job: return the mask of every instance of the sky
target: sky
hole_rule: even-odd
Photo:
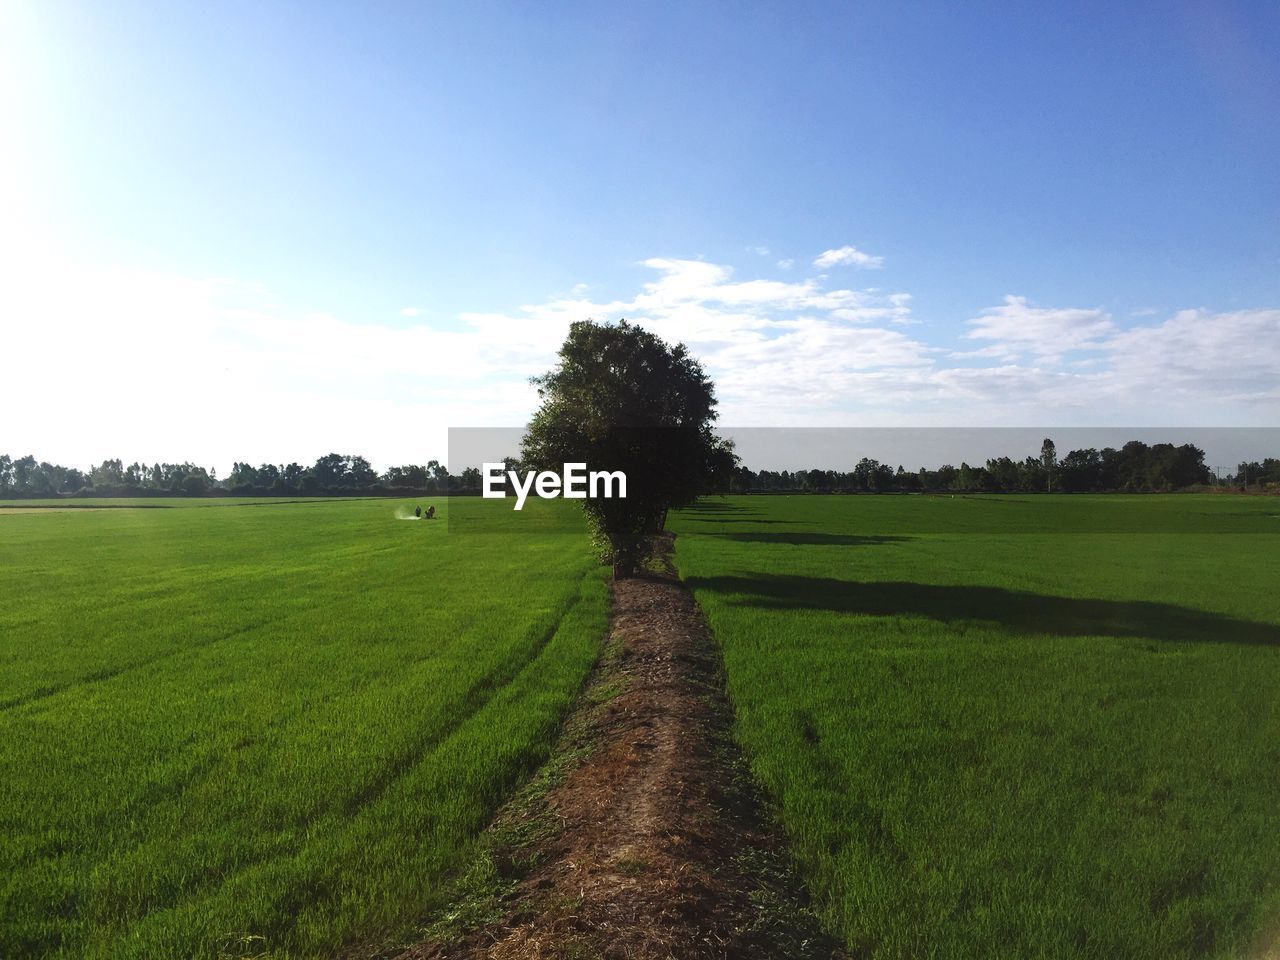
[[[202,463],[311,461],[329,451],[364,454],[378,466],[445,458],[447,427],[519,426],[538,403],[528,377],[548,369],[572,319],[631,319],[691,348],[715,379],[726,426],[1280,426],[1280,7],[1273,3],[1031,4],[668,4],[93,2],[0,0],[0,451],[84,467],[108,457]]]

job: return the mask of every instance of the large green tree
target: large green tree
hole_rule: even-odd
[[[582,502],[595,536],[617,577],[629,576],[645,554],[654,533],[662,529],[668,509],[687,505],[704,493],[725,489],[735,461],[731,446],[717,439],[711,428],[717,416],[713,383],[682,343],[672,346],[650,333],[623,320],[618,323],[575,322],[559,352],[555,369],[533,380],[542,399],[523,442],[522,455],[526,469],[562,470],[564,463],[584,462],[589,470],[621,471],[626,475],[627,497],[587,499]]]

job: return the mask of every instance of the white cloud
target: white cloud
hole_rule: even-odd
[[[1164,322],[1150,326],[1138,326],[1115,334],[1105,345],[1111,361],[1110,375],[1117,385],[1134,392],[1149,391],[1172,401],[1205,398],[1221,401],[1278,406],[1280,399],[1280,309],[1259,309],[1215,314],[1200,310],[1183,310]]]
[[[818,279],[736,278],[730,266],[658,257],[644,263],[655,274],[628,297],[592,300],[582,285],[559,297],[504,313],[466,313],[449,321],[378,324],[355,317],[292,314],[268,307],[268,293],[224,280],[192,279],[131,271],[88,270],[19,253],[0,266],[0,337],[10,358],[5,389],[22,414],[5,417],[0,449],[81,465],[111,457],[202,461],[225,469],[233,459],[308,461],[330,450],[363,453],[381,465],[443,456],[447,426],[520,425],[537,403],[528,377],[548,369],[571,321],[627,317],[669,340],[686,342],[715,379],[724,423],[731,425],[823,425],[1092,423],[1266,423],[1280,415],[1280,310],[1185,311],[1160,320],[1123,326],[1098,309],[1040,307],[1014,296],[970,321],[964,337],[977,348],[957,356],[914,320],[908,293],[830,288]]]
[[[423,312],[421,308],[415,307],[403,307],[400,312],[402,316],[411,318],[420,316]]]
[[[783,270],[790,270],[794,265],[794,259],[789,258],[785,259],[777,260],[776,266]]]
[[[835,266],[853,266],[866,269],[877,269],[883,266],[884,260],[882,256],[871,255],[859,250],[852,246],[847,245],[839,248],[826,250],[813,261],[813,265],[820,269],[825,269]]]
[[[1008,296],[1005,303],[970,321],[967,338],[992,340],[989,346],[951,356],[966,359],[997,359],[1002,365],[939,372],[940,379],[954,386],[968,384],[967,397],[986,395],[992,404],[1025,402],[1046,413],[1078,413],[1098,423],[1179,422],[1186,424],[1258,425],[1280,416],[1280,309],[1266,309],[1217,314],[1201,310],[1184,310],[1162,321],[1121,328],[1106,312],[1096,309],[1055,309],[1030,306],[1025,298]]]
[[[357,323],[322,315],[290,315],[264,309],[262,295],[228,281],[194,280],[136,271],[83,269],[51,262],[0,273],[0,334],[14,363],[5,378],[8,395],[21,398],[21,415],[4,417],[0,449],[83,466],[111,457],[196,461],[226,469],[233,459],[308,461],[332,449],[365,453],[383,464],[441,456],[448,424],[520,422],[536,399],[522,364],[513,368],[502,347],[487,343],[477,329],[438,331],[421,324],[399,327]]]
[[[994,341],[991,346],[972,352],[970,356],[987,356],[1014,358],[1027,354],[1044,359],[1060,359],[1063,354],[1077,350],[1099,349],[1107,337],[1115,332],[1116,326],[1106,313],[1097,309],[1050,309],[1031,306],[1025,297],[1006,296],[1002,306],[989,309],[980,316],[967,322],[972,329],[965,335],[970,339]]]

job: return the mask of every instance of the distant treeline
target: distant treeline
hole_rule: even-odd
[[[849,472],[825,470],[790,471],[754,471],[739,465],[731,476],[730,493],[800,491],[900,493],[923,492],[1047,492],[1083,493],[1100,492],[1169,492],[1214,484],[1243,488],[1280,488],[1280,458],[1240,464],[1234,475],[1215,476],[1204,462],[1205,452],[1193,445],[1154,444],[1132,441],[1119,448],[1072,450],[1060,459],[1051,440],[1046,440],[1040,456],[1016,460],[1006,457],[990,459],[980,466],[946,464],[936,469],[921,468],[912,473],[865,457]]]
[[[826,470],[772,471],[736,466],[727,482],[727,492],[834,492],[857,493],[968,492],[1167,492],[1215,484],[1244,489],[1280,490],[1280,458],[1239,464],[1234,474],[1215,477],[1204,462],[1205,452],[1192,445],[1130,443],[1115,448],[1073,450],[1059,459],[1051,441],[1046,441],[1039,457],[989,459],[983,466],[949,465],[910,472],[865,457],[849,472]],[[109,459],[87,471],[39,461],[29,455],[17,459],[0,454],[0,498],[199,496],[397,496],[432,494],[475,494],[481,490],[481,470],[471,466],[454,475],[435,459],[424,465],[394,466],[379,474],[363,456],[330,453],[309,466],[235,463],[229,475],[219,480],[215,470],[190,463],[125,463]]]
[[[124,463],[121,459],[107,460],[87,471],[39,461],[29,455],[16,459],[0,454],[0,498],[34,498],[71,496],[116,497],[179,496],[392,496],[418,494],[479,492],[481,480],[479,468],[468,468],[453,476],[435,459],[424,465],[396,466],[379,475],[365,457],[330,453],[309,466],[294,463],[253,465],[236,462],[228,476],[219,480],[216,470],[191,463]]]

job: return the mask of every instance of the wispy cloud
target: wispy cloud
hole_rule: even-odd
[[[883,267],[884,257],[867,254],[852,246],[847,245],[839,248],[826,250],[813,261],[813,265],[821,270],[837,266],[852,266],[867,269],[877,269]]]
[[[1131,327],[1112,336],[1104,347],[1110,359],[1110,376],[1128,391],[1146,393],[1172,403],[1203,398],[1252,406],[1268,404],[1276,416],[1280,418],[1280,309],[1258,309],[1215,314],[1204,310],[1183,310],[1159,324]]]
[[[1064,309],[1044,308],[1031,305],[1025,297],[1006,296],[1001,306],[988,309],[979,317],[969,320],[968,339],[991,341],[991,345],[970,354],[977,356],[990,356],[1013,359],[1027,354],[1042,359],[1059,359],[1066,353],[1078,350],[1099,349],[1117,328],[1110,317],[1100,309]]]
[[[591,298],[585,286],[504,313],[464,313],[450,321],[374,324],[357,317],[291,314],[271,307],[268,293],[240,284],[124,271],[84,271],[61,264],[27,265],[0,289],[0,316],[8,355],[22,359],[7,370],[9,396],[39,398],[5,421],[4,448],[80,463],[109,456],[210,460],[228,466],[232,459],[312,458],[331,449],[362,451],[382,464],[443,456],[446,427],[522,424],[537,402],[527,378],[549,368],[572,320],[629,318],[669,340],[686,342],[716,380],[724,422],[731,425],[829,425],[1090,423],[1262,423],[1280,417],[1280,308],[1222,313],[1191,311],[1122,324],[1098,308],[1048,307],[1014,295],[969,321],[960,341],[977,347],[957,354],[950,333],[917,320],[908,292],[832,287],[821,279],[739,278],[730,266],[695,260],[654,258],[644,262],[652,275],[628,295],[614,299]]]

